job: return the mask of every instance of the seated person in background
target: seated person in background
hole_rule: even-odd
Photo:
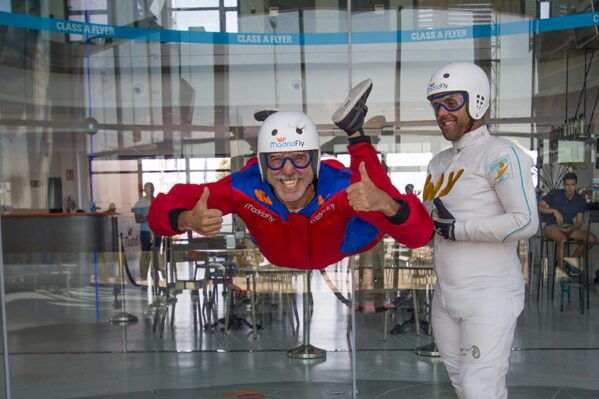
[[[583,222],[586,205],[586,201],[581,195],[576,193],[577,182],[577,178],[576,174],[570,172],[565,174],[562,180],[563,189],[556,190],[552,190],[539,201],[539,210],[541,214],[541,219],[545,226],[543,233],[545,238],[556,242],[557,248],[557,256],[558,267],[565,271],[572,277],[577,277],[582,274],[580,269],[568,264],[565,269],[563,264],[565,243],[570,239],[576,240],[580,243],[572,256],[578,258],[582,255],[583,249],[582,243],[587,241],[587,237],[591,244],[595,243],[598,239],[592,233],[588,233],[581,229]]]

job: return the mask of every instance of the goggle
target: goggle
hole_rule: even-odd
[[[278,153],[271,153],[265,154],[266,163],[269,169],[274,170],[278,170],[282,169],[287,161],[290,161],[293,166],[297,169],[304,169],[310,166],[312,160],[312,156],[311,152],[303,151],[302,152],[286,153],[282,154]]]
[[[430,103],[433,108],[436,116],[441,108],[443,108],[449,112],[454,112],[459,110],[466,104],[468,100],[468,96],[467,92],[453,92],[451,93],[445,93],[435,96],[430,99]]]

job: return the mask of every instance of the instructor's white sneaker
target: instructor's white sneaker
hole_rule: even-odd
[[[333,122],[341,129],[345,131],[349,136],[362,128],[367,111],[366,101],[370,93],[373,84],[371,79],[366,79],[358,84],[350,91],[345,100],[338,108],[335,112],[332,117]]]

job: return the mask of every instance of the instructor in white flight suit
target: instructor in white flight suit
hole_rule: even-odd
[[[452,147],[436,155],[429,164],[423,199],[434,205],[433,218],[435,222],[434,259],[437,280],[432,307],[432,322],[436,343],[458,397],[470,399],[498,399],[507,397],[506,378],[516,321],[524,306],[525,287],[517,250],[518,240],[527,239],[537,231],[538,225],[534,186],[531,177],[532,159],[511,142],[490,135],[483,118],[490,103],[490,84],[482,68],[470,63],[453,63],[443,67],[433,74],[427,89],[427,97],[433,108],[437,122],[445,139],[451,141]]]

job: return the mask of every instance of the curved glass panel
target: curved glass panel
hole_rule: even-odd
[[[435,355],[430,321],[432,300],[439,290],[432,245],[411,249],[387,236],[366,253],[348,256],[320,270],[276,266],[265,257],[245,223],[260,234],[270,212],[282,212],[286,221],[305,216],[270,207],[277,195],[254,173],[255,180],[240,180],[238,171],[252,169],[260,124],[254,112],[272,108],[305,112],[318,127],[322,158],[350,166],[347,135],[331,118],[355,83],[373,79],[364,126],[395,187],[403,194],[409,187],[422,200],[430,160],[453,145],[443,137],[425,93],[433,71],[452,61],[474,62],[486,72],[491,84],[491,103],[484,119],[493,135],[509,139],[535,160],[531,173],[539,198],[561,186],[566,171],[577,173],[577,190],[586,204],[577,228],[597,234],[598,174],[596,170],[598,10],[596,1],[568,1],[464,4],[441,2],[384,1],[379,3],[314,1],[290,6],[288,1],[67,0],[63,1],[0,1],[0,245],[7,365],[2,382],[11,396],[56,398],[146,394],[203,397],[448,397],[454,393],[445,366]],[[519,243],[518,254],[526,287],[525,305],[517,323],[507,382],[510,394],[552,396],[560,389],[595,397],[599,388],[594,378],[580,378],[580,370],[593,369],[591,354],[598,344],[594,311],[599,301],[594,287],[596,247],[572,245],[561,263],[554,242],[539,234]],[[178,184],[212,184],[222,179],[235,185],[235,202],[255,198],[244,218],[226,213],[215,237],[170,230],[179,220],[176,212],[160,221],[173,237],[154,236],[146,220],[154,196],[166,193]],[[331,250],[348,255],[365,243],[361,229],[354,242],[348,238],[343,248],[331,248],[313,241],[310,255],[298,254],[310,262]],[[272,234],[270,241],[287,244],[269,255],[291,254],[304,233],[299,229],[288,236]],[[211,206],[229,210],[229,198],[210,192]],[[198,187],[187,186],[183,192],[192,193],[182,209],[196,206]],[[325,199],[310,211],[313,220],[322,218],[328,204]],[[344,197],[349,180],[338,179],[333,194]],[[354,234],[354,229],[333,225],[330,234]],[[583,270],[579,278],[567,274],[567,264]]]

